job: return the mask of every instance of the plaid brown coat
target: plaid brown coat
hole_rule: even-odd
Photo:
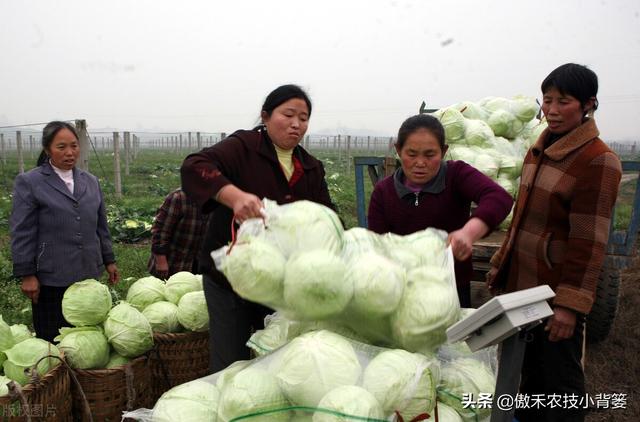
[[[617,156],[598,138],[599,132],[592,118],[545,149],[543,145],[549,134],[546,129],[525,157],[520,187],[511,226],[501,247],[491,259],[491,264],[499,269],[496,275],[490,282],[490,286],[500,291],[510,292],[547,284],[555,291],[554,305],[569,308],[584,314],[589,313],[593,303],[599,275],[607,245],[611,213],[616,200],[621,174],[621,165]]]

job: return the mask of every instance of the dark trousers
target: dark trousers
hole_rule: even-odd
[[[585,400],[585,385],[583,369],[581,365],[583,337],[583,326],[584,318],[578,317],[573,337],[557,342],[548,341],[548,332],[544,331],[545,322],[532,330],[533,339],[526,347],[520,389],[521,394],[528,395],[531,403],[533,394],[543,394],[545,406],[538,409],[516,409],[515,417],[521,422],[535,421],[558,422],[565,422],[584,421],[586,410],[582,408]],[[579,409],[570,408],[563,403],[565,395],[576,394]],[[559,406],[550,409],[548,396],[552,394],[561,395]]]
[[[213,280],[210,276],[204,274],[203,279],[204,290],[209,314],[210,366],[211,374],[220,371],[236,361],[250,359],[250,349],[245,345],[253,331],[264,328],[264,317],[274,311],[258,304],[240,298],[236,293]]]
[[[67,287],[57,287],[40,285],[39,295],[37,304],[32,304],[33,323],[36,337],[52,342],[55,337],[59,334],[59,329],[63,327],[69,327],[72,325],[66,321],[62,312],[62,300]]]

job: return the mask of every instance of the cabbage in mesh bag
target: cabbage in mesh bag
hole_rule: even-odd
[[[331,252],[335,255],[339,255],[343,246],[343,229],[341,221],[335,212],[326,206],[309,201],[303,200],[280,206],[272,201],[264,201],[267,218],[267,227],[265,231],[266,238],[283,253],[286,258],[299,251],[325,250]]]
[[[396,410],[403,415],[411,415],[425,412],[424,407],[433,407],[435,393],[433,389],[437,379],[437,365],[427,357],[400,350],[388,350],[349,340],[329,331],[314,331],[302,335],[275,351],[250,361],[236,362],[224,370],[198,380],[216,389],[220,393],[216,403],[205,401],[210,413],[217,416],[218,421],[240,420],[255,421],[283,420],[308,421],[343,421],[366,420],[370,422],[384,422],[392,419]],[[141,409],[126,413],[124,417],[132,417],[141,422],[150,422],[158,414],[159,402],[154,410]],[[388,412],[381,404],[390,397],[397,401],[387,406],[396,408]],[[192,414],[192,420],[199,420],[197,414]],[[396,359],[385,358],[388,353]],[[363,367],[369,375],[363,375]]]
[[[246,299],[276,306],[282,306],[284,285],[285,267],[286,261],[283,254],[272,244],[261,238],[251,238],[242,243],[238,243],[231,249],[231,253],[225,258],[222,270],[236,293]]]
[[[303,252],[292,256],[286,264],[284,286],[284,297],[287,308],[303,319],[322,319],[337,315],[343,311],[353,296],[353,284],[348,283],[345,279],[345,265],[339,257],[328,251],[318,249],[308,252]]]
[[[407,276],[408,281],[403,297],[397,310],[391,317],[391,322],[395,340],[406,350],[430,353],[446,341],[446,329],[459,320],[460,307],[457,293],[448,279],[451,273],[438,267],[421,267],[409,272]]]
[[[141,420],[149,420],[155,422],[192,422],[196,421],[209,422],[216,422],[220,420],[217,414],[217,410],[220,397],[220,393],[216,386],[207,381],[199,380],[195,380],[174,387],[162,395],[156,404],[153,410],[152,417],[147,414],[147,418]]]
[[[362,385],[367,390],[380,402],[385,414],[391,414],[395,411],[399,411],[405,420],[411,420],[420,413],[431,412],[435,404],[436,398],[436,388],[439,374],[437,363],[420,354],[407,352],[399,349],[383,351],[371,360],[364,371]]]
[[[255,415],[257,421],[273,422],[288,421],[291,415],[289,411],[283,410],[289,408],[289,402],[279,387],[277,378],[265,369],[255,368],[246,368],[237,373],[225,384],[220,397],[218,412],[218,421],[229,422],[236,418],[248,415]]]
[[[362,315],[370,315],[375,317],[389,315],[396,310],[402,297],[406,282],[406,275],[404,269],[380,254],[373,252],[358,255],[358,259],[353,261],[347,269],[345,277],[345,283],[353,285],[353,298],[350,305],[352,309]]]
[[[457,411],[462,417],[465,422],[470,422],[484,419],[490,415],[491,409],[465,406],[463,399],[463,394],[471,394],[471,401],[476,401],[479,397],[480,392],[492,395],[495,390],[496,378],[490,367],[482,361],[472,358],[458,358],[442,366],[440,384],[437,389],[438,393],[438,400],[448,405]]]
[[[345,385],[354,385],[360,377],[362,368],[351,342],[336,334],[323,330],[308,333],[294,339],[284,348],[278,358],[273,360],[269,368],[270,372],[276,375],[286,396],[293,405],[315,407],[328,392],[337,387]]]

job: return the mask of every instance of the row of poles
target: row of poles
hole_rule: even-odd
[[[122,187],[121,158],[124,165],[125,176],[129,176],[131,163],[137,158],[139,151],[143,148],[148,148],[156,150],[182,151],[186,148],[191,151],[194,146],[199,150],[205,145],[210,145],[226,137],[226,133],[221,133],[219,137],[198,132],[189,132],[144,139],[128,131],[111,133],[112,137],[100,136],[100,143],[95,135],[91,139],[87,129],[86,120],[75,120],[75,126],[78,134],[80,146],[79,168],[88,171],[91,149],[107,151],[113,151],[114,175],[114,188],[116,197],[122,198]],[[302,146],[308,150],[337,152],[337,159],[340,163],[344,158],[346,162],[347,172],[351,171],[351,157],[354,152],[392,155],[395,141],[393,137],[382,137],[339,135],[322,136],[318,135],[306,135],[301,142]],[[22,131],[16,131],[15,138],[15,148],[17,152],[18,166],[18,172],[22,174],[25,170],[24,159],[24,140]],[[32,134],[28,134],[28,148],[33,159],[34,152],[40,151],[38,138]],[[0,156],[3,164],[6,165],[7,155],[7,144],[4,133],[0,133]],[[97,132],[101,134],[106,132]]]

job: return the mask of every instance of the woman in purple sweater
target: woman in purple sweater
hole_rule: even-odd
[[[471,257],[473,243],[489,233],[505,219],[512,207],[513,199],[505,190],[479,171],[462,161],[444,161],[443,157],[447,150],[444,128],[434,116],[422,114],[408,118],[400,127],[396,147],[402,166],[392,175],[379,182],[374,188],[368,211],[368,229],[378,233],[392,233],[405,235],[431,227],[449,232],[449,239],[455,259],[455,270],[459,297],[462,307],[470,307],[470,283],[473,271]],[[471,202],[478,205],[471,215]]]

